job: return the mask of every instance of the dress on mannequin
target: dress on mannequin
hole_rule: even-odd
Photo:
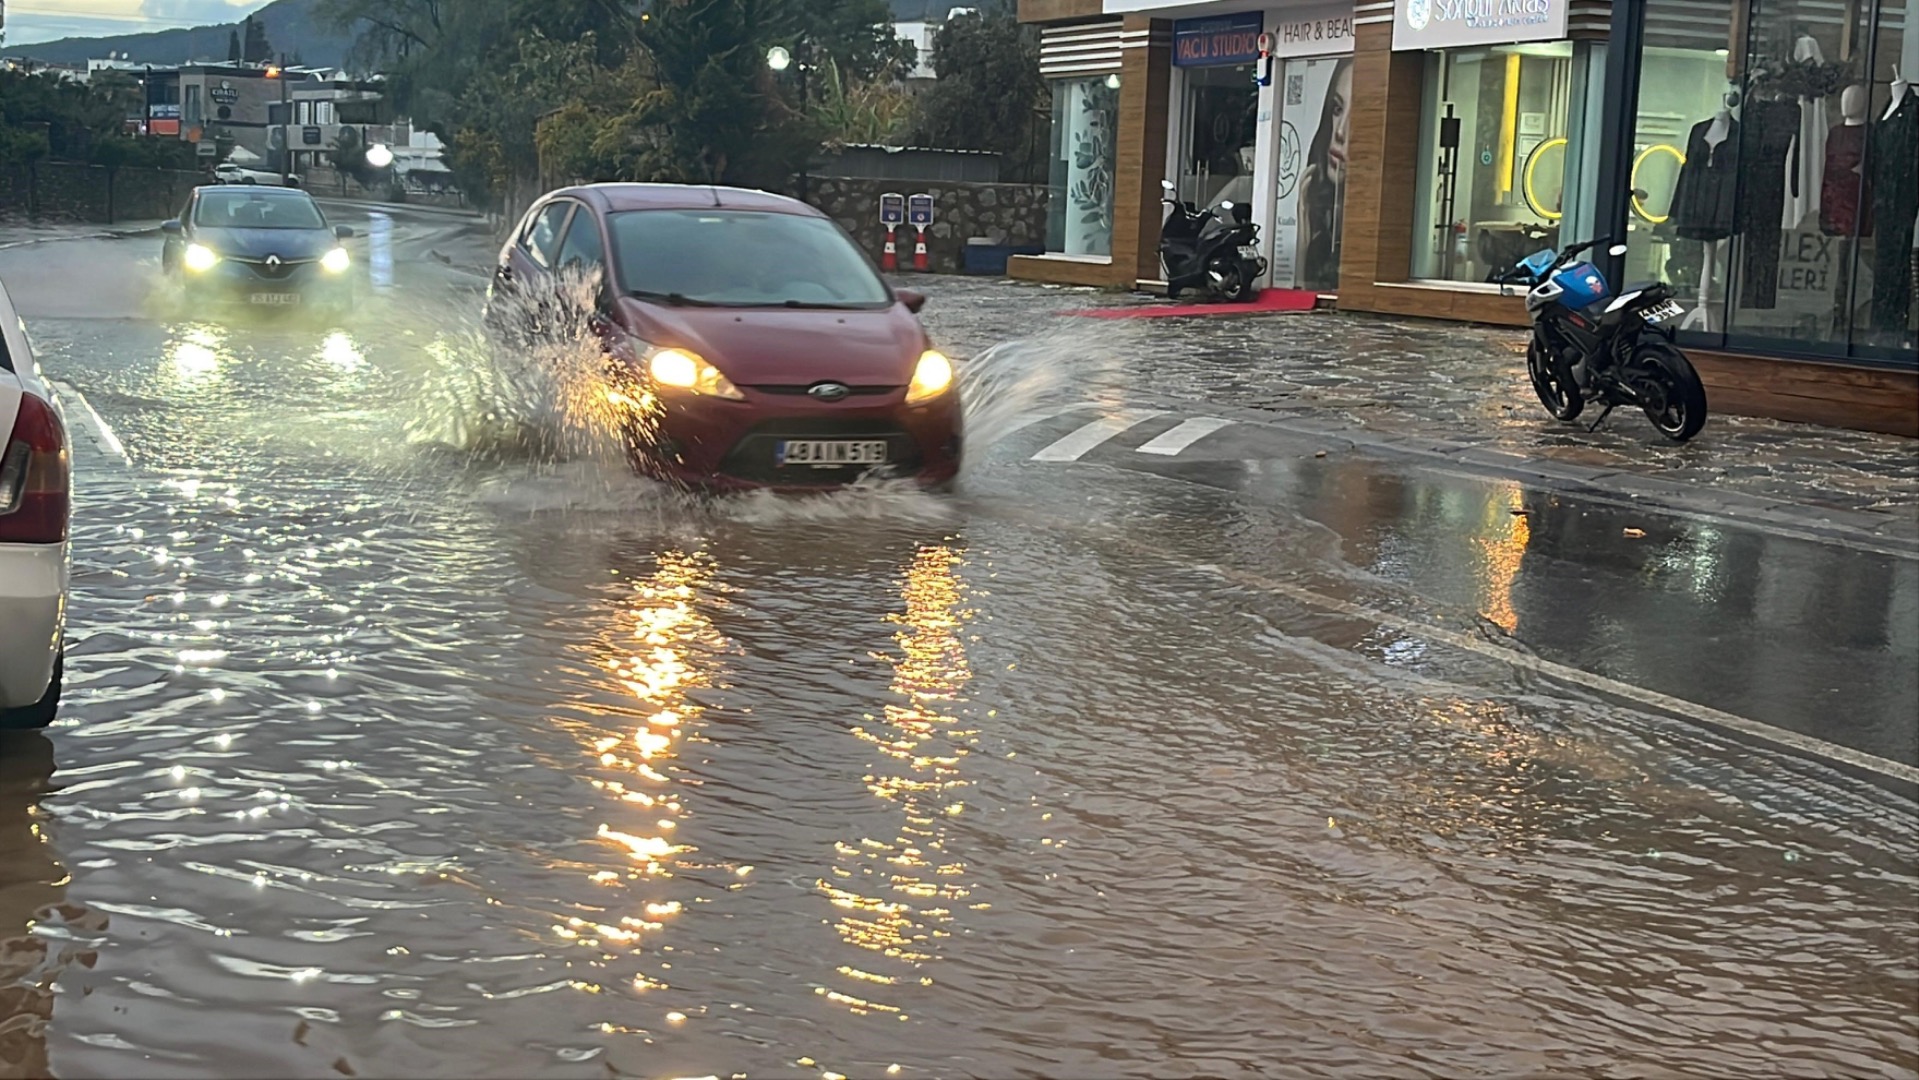
[[[1820,224],[1823,232],[1832,236],[1868,237],[1872,234],[1871,184],[1863,169],[1868,130],[1865,115],[1868,94],[1863,86],[1851,86],[1846,89],[1842,98],[1843,123],[1832,127],[1827,136],[1820,202]]]
[[[1744,236],[1740,304],[1748,309],[1771,309],[1776,306],[1783,217],[1786,198],[1786,161],[1800,124],[1800,109],[1796,100],[1771,100],[1751,102],[1746,111],[1748,165],[1741,229]]]
[[[1822,194],[1829,116],[1825,97],[1799,97],[1797,101],[1800,116],[1797,137],[1787,163],[1786,192],[1781,224],[1787,232],[1799,228]],[[1794,61],[1824,64],[1824,57],[1815,38],[1801,34],[1792,52]]]
[[[1737,231],[1735,214],[1740,138],[1740,123],[1726,112],[1719,117],[1701,121],[1693,126],[1688,138],[1685,160],[1675,186],[1670,214],[1677,236],[1709,242],[1726,239]],[[1708,134],[1716,123],[1723,125],[1724,137],[1716,146],[1709,141]]]
[[[1915,239],[1915,204],[1919,204],[1919,93],[1907,87],[1901,100],[1872,128],[1869,158],[1871,171],[1873,216],[1880,232],[1874,249],[1873,327],[1883,330],[1906,329],[1913,293],[1911,254]]]

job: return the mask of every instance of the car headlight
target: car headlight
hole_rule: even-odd
[[[653,381],[661,386],[690,391],[695,394],[734,400],[744,400],[744,395],[714,366],[692,353],[677,349],[663,349],[652,353],[648,360],[647,369]]]
[[[220,261],[220,257],[210,249],[198,243],[192,243],[186,247],[183,258],[183,262],[187,269],[198,272],[208,271]]]
[[[351,262],[349,254],[344,248],[336,247],[325,254],[320,261],[321,268],[329,273],[338,274],[345,272],[349,267]]]
[[[954,380],[954,372],[951,362],[942,354],[934,350],[927,350],[920,356],[906,395],[906,404],[920,404],[934,399],[950,390]]]

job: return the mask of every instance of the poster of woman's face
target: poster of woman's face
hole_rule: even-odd
[[[1351,58],[1289,60],[1282,78],[1280,155],[1305,153],[1281,166],[1277,196],[1273,281],[1281,287],[1336,289],[1340,254],[1340,221],[1348,160],[1352,87]]]

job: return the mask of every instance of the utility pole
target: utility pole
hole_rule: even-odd
[[[291,120],[290,93],[285,65],[286,57],[283,51],[280,57],[279,67],[268,66],[267,76],[279,80],[281,103],[280,125],[281,141],[281,186],[288,186],[291,177],[292,145],[290,136]]]

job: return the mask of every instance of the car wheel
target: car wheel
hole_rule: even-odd
[[[13,709],[0,710],[0,730],[42,729],[50,725],[56,716],[62,691],[64,658],[63,653],[57,657],[52,676],[47,691],[41,700],[31,705]]]

